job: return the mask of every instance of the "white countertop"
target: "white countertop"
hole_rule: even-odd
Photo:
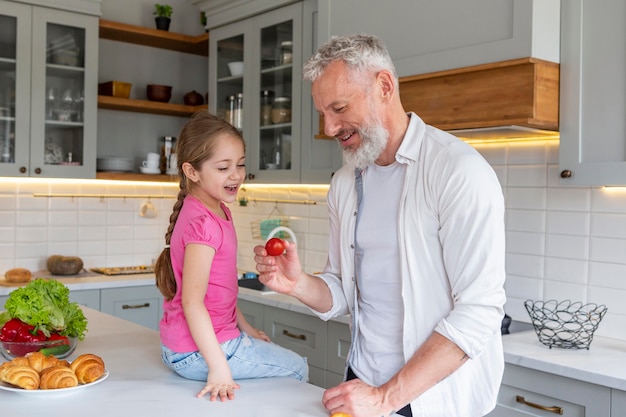
[[[10,391],[0,390],[0,415],[8,417],[46,417],[59,415],[93,417],[107,416],[126,417],[151,416],[183,416],[187,417],[228,416],[289,417],[327,417],[328,414],[321,404],[323,389],[313,385],[285,378],[274,378],[239,381],[241,388],[235,391],[235,401],[212,402],[206,397],[199,399],[194,396],[203,386],[203,382],[187,380],[174,374],[161,363],[159,335],[156,331],[84,307],[85,314],[88,319],[88,333],[69,360],[83,353],[94,353],[102,357],[110,374],[109,378],[98,384],[78,391],[66,396],[49,398],[25,396]]]
[[[550,349],[541,344],[533,331],[525,331],[503,336],[505,362],[596,384],[626,391],[626,341],[600,337],[594,337],[589,350]],[[155,284],[154,273],[122,276],[108,276],[100,275],[92,277],[58,279],[72,290],[82,290],[151,285]],[[261,292],[246,288],[239,288],[239,298],[245,300],[313,316],[309,308],[291,297],[271,292]],[[0,287],[0,296],[6,295],[15,288]],[[349,315],[333,319],[338,322],[349,323]]]
[[[535,332],[531,330],[503,336],[503,341],[506,363],[517,365],[595,384],[626,391],[626,342],[619,340],[602,337],[594,337],[589,350],[567,349],[550,348],[540,343]]]

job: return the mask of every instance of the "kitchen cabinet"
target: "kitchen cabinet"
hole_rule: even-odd
[[[22,177],[50,177],[93,178],[95,174],[96,152],[96,94],[98,49],[97,34],[97,16],[17,2],[0,0],[0,175]]]
[[[264,330],[274,343],[296,352],[302,356],[306,357],[309,367],[309,382],[315,385],[325,386],[326,351],[327,337],[326,323],[316,317],[295,312],[288,312],[279,308],[264,306]]]
[[[559,164],[561,173],[561,184],[582,185],[626,185],[626,120],[623,116],[626,111],[626,76],[626,51],[623,46],[623,40],[626,36],[626,22],[623,18],[626,13],[626,3],[620,0],[585,1],[580,0],[562,1],[561,32],[561,67],[560,134]]]
[[[263,330],[274,343],[294,351],[307,358],[309,369],[309,382],[320,387],[328,387],[335,386],[343,381],[345,362],[350,344],[350,333],[348,324],[334,321],[323,322],[316,316],[305,314],[276,307],[239,299],[238,306],[248,321],[255,327]]]
[[[613,389],[611,393],[611,417],[619,417],[625,415],[626,405],[626,392],[624,391]]]
[[[100,311],[144,326],[156,330],[159,328],[159,322],[162,316],[162,306],[163,298],[156,286],[142,286],[138,287],[114,288],[100,289]]]
[[[301,69],[304,59],[312,54],[315,38],[316,2],[306,0],[212,29],[209,41],[209,90],[213,92],[209,98],[209,110],[234,123],[241,131],[246,142],[248,181],[263,183],[290,183],[329,182],[332,172],[342,165],[341,155],[336,144],[328,141],[312,141],[317,127],[310,91],[310,84],[301,82]],[[269,120],[263,117],[262,97],[264,91],[270,97],[271,107]],[[232,75],[229,65],[234,62],[243,62],[243,74]],[[242,109],[231,109],[230,104],[239,94],[243,99]],[[279,111],[279,101],[288,99],[285,112]],[[280,53],[287,43],[292,47],[290,53]],[[241,115],[241,126],[236,122],[234,115]]]
[[[100,311],[100,290],[95,290],[80,290],[70,291],[70,301],[75,302],[79,304]]]
[[[575,417],[611,417],[611,392],[610,388],[576,380],[507,363],[505,369],[503,380],[498,397],[496,409],[490,413],[488,417],[535,416],[545,416],[554,414]]]
[[[559,32],[560,0],[476,0],[469,2],[462,0],[451,0],[440,2],[424,0],[401,0],[390,3],[374,0],[318,0],[319,18],[319,44],[327,41],[331,36],[355,33],[366,33],[379,36],[384,40],[396,65],[399,77],[520,58],[531,57],[559,63]],[[355,10],[367,11],[355,18]]]
[[[349,326],[344,323],[329,321],[327,325],[328,334],[327,341],[326,387],[331,387],[343,382],[347,358],[351,342],[351,336]]]

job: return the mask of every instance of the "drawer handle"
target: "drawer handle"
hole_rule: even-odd
[[[128,305],[126,304],[122,305],[122,309],[124,310],[129,309],[134,309],[149,308],[151,303],[147,302],[143,304],[133,305]]]
[[[550,412],[561,415],[563,415],[563,408],[556,406],[542,406],[542,405],[526,401],[524,397],[518,395],[517,397],[516,395],[516,402],[526,405],[533,408]]]
[[[297,335],[292,333],[287,330],[283,330],[282,334],[288,337],[305,341],[306,339],[306,335],[302,334],[301,335]]]

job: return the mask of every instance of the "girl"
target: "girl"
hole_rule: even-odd
[[[170,224],[165,237],[166,245],[155,265],[157,287],[165,297],[163,316],[160,323],[163,362],[178,374],[189,379],[206,381],[206,385],[196,396],[201,397],[209,392],[212,402],[219,397],[222,401],[234,398],[234,389],[240,388],[235,379],[287,376],[300,380],[307,380],[308,370],[306,360],[295,353],[271,343],[266,335],[249,324],[236,306],[238,290],[237,265],[237,241],[230,211],[224,203],[233,203],[245,176],[245,144],[238,130],[226,122],[206,112],[199,112],[192,117],[181,130],[176,149],[178,170],[180,177],[180,190],[170,218]]]

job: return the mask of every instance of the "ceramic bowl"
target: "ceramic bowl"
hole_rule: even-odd
[[[172,86],[148,84],[147,87],[147,94],[148,100],[152,101],[163,102],[168,102],[171,98]]]
[[[241,61],[235,61],[237,62],[232,62],[228,63],[228,65],[231,76],[239,76],[243,75],[244,69],[244,63]]]
[[[60,359],[70,356],[76,350],[78,339],[75,337],[69,337],[68,341],[56,340],[48,340],[36,342],[0,342],[0,351],[7,360],[11,360],[16,357],[20,357],[24,356],[28,353],[46,349],[43,353],[47,354],[50,353]]]

